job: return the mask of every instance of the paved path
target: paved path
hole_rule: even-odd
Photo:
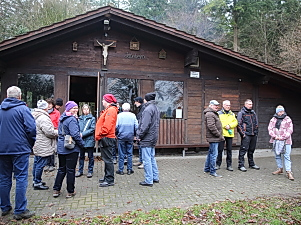
[[[237,170],[237,151],[234,151],[234,155],[233,163],[234,171],[230,172],[225,169],[225,158],[223,161],[222,168],[218,172],[224,178],[215,178],[203,173],[203,169],[206,156],[198,154],[189,154],[185,157],[177,156],[159,156],[157,159],[160,175],[160,183],[156,184],[152,187],[142,187],[138,183],[143,180],[144,171],[134,167],[135,173],[131,175],[116,175],[116,181],[115,186],[104,188],[98,187],[98,180],[103,177],[103,162],[96,162],[93,178],[89,179],[85,176],[76,179],[76,190],[77,194],[74,198],[66,199],[66,191],[65,180],[62,190],[62,195],[57,198],[52,198],[52,188],[56,172],[44,173],[43,178],[51,188],[45,191],[35,190],[29,185],[27,194],[28,198],[28,209],[36,211],[36,215],[64,215],[64,218],[101,215],[99,214],[123,213],[127,211],[140,209],[149,210],[156,208],[183,207],[189,207],[195,204],[210,203],[220,200],[224,200],[229,199],[234,200],[274,194],[279,192],[288,194],[301,193],[301,149],[294,149],[292,155],[294,177],[296,181],[289,181],[285,176],[281,175],[276,176],[271,174],[276,168],[274,158],[269,150],[258,150],[255,154],[255,162],[262,168],[259,170],[249,170],[245,173]],[[12,193],[12,199],[14,199],[14,187]],[[32,177],[30,175],[29,179],[31,184]],[[88,163],[85,162],[85,169]],[[31,166],[33,161],[31,157]]]

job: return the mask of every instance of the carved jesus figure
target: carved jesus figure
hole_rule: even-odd
[[[114,44],[115,43],[114,41],[111,43],[107,45],[104,43],[100,43],[97,39],[96,41],[101,47],[102,45],[102,54],[104,58],[104,66],[106,66],[107,59],[108,55],[108,48]]]

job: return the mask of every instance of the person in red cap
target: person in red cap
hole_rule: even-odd
[[[118,111],[116,98],[111,94],[104,94],[102,103],[105,109],[101,113],[99,118],[96,124],[95,131],[95,141],[99,141],[99,145],[101,148],[101,155],[103,160],[105,164],[104,173],[105,173],[104,178],[99,180],[100,182],[100,187],[106,187],[114,185],[114,173],[113,154],[113,150],[116,145],[116,137],[115,133],[117,118]]]

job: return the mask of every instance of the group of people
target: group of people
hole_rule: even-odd
[[[237,130],[241,138],[241,143],[238,158],[238,169],[243,172],[247,172],[245,165],[245,156],[247,153],[249,168],[257,170],[261,168],[255,164],[253,155],[256,147],[258,132],[258,117],[253,109],[253,104],[252,100],[248,99],[244,102],[243,108],[238,113],[237,117],[231,110],[231,104],[229,100],[224,100],[222,110],[218,111],[220,104],[215,100],[211,100],[208,107],[204,111],[205,116],[206,134],[207,141],[209,142],[209,148],[205,164],[204,171],[214,177],[223,177],[215,172],[220,169],[222,162],[222,154],[226,145],[226,153],[227,151],[226,162],[228,171],[233,171],[232,162],[232,143],[234,135],[234,130],[237,126]],[[271,173],[274,175],[283,174],[282,156],[283,156],[286,173],[288,179],[293,181],[294,179],[291,169],[291,161],[290,157],[292,141],[293,125],[291,118],[287,115],[283,106],[279,105],[268,126],[268,132],[271,137],[270,141],[273,145],[273,149],[275,153],[276,162],[278,169]]]
[[[123,161],[126,155],[128,161],[127,170],[128,175],[134,173],[132,166],[133,143],[134,139],[139,143],[139,148],[142,155],[140,159],[144,166],[145,174],[145,179],[138,184],[145,186],[151,186],[159,181],[159,173],[155,157],[155,145],[158,139],[160,113],[155,103],[155,93],[146,94],[140,109],[140,117],[136,118],[135,114],[130,112],[130,103],[122,104],[123,113],[118,114],[117,99],[111,94],[105,94],[102,101],[104,108],[96,122],[90,111],[89,105],[82,105],[82,115],[78,117],[78,105],[73,101],[68,101],[65,105],[65,110],[62,114],[55,108],[63,105],[61,100],[54,103],[53,99],[39,100],[36,108],[31,111],[21,99],[21,89],[15,85],[7,89],[7,97],[0,106],[0,163],[1,167],[0,174],[0,205],[2,212],[2,216],[8,215],[12,209],[10,198],[10,193],[12,185],[12,175],[16,180],[16,191],[15,198],[14,219],[18,220],[32,217],[35,213],[27,209],[27,203],[26,192],[28,184],[29,155],[34,152],[34,160],[32,172],[34,190],[46,190],[50,188],[42,179],[43,170],[47,167],[47,171],[53,171],[55,154],[58,153],[58,168],[53,187],[53,197],[60,197],[63,180],[66,176],[67,192],[66,198],[70,198],[76,195],[75,188],[75,178],[83,175],[85,152],[88,152],[89,163],[87,177],[93,177],[94,158],[93,153],[95,148],[99,143],[102,158],[104,162],[104,177],[100,181],[99,187],[114,186],[114,174],[113,151],[115,151],[116,142],[118,139],[119,151],[119,168],[115,173],[123,175]],[[77,160],[79,163],[79,167],[76,173]]]
[[[112,94],[104,94],[102,102],[104,108],[97,121],[92,115],[89,105],[82,105],[82,114],[78,117],[79,106],[73,101],[68,101],[65,105],[65,111],[61,114],[56,108],[57,103],[50,99],[37,101],[37,107],[32,112],[21,99],[21,89],[15,85],[7,89],[7,97],[0,106],[0,163],[1,167],[0,174],[0,205],[2,212],[2,216],[8,215],[12,209],[10,198],[10,193],[12,185],[12,174],[16,180],[16,187],[14,217],[17,220],[29,218],[35,213],[28,210],[27,205],[26,192],[28,184],[28,178],[29,156],[33,150],[35,157],[32,171],[33,179],[33,189],[38,190],[45,190],[50,189],[42,179],[43,170],[45,166],[54,166],[54,153],[58,153],[58,168],[53,187],[53,197],[60,197],[63,180],[66,176],[67,190],[66,198],[70,198],[76,195],[75,188],[75,178],[84,175],[85,154],[87,151],[89,160],[87,178],[91,178],[93,174],[94,160],[93,152],[95,147],[99,145],[104,165],[104,177],[99,180],[99,187],[115,186],[115,178],[113,157],[116,145],[118,143],[119,162],[116,174],[124,175],[124,161],[127,156],[127,174],[130,175],[134,173],[132,165],[133,141],[137,142],[139,150],[139,161],[137,165],[144,167],[144,179],[138,185],[152,187],[154,183],[159,183],[159,173],[155,155],[155,146],[157,142],[159,133],[160,113],[155,103],[156,93],[147,93],[144,98],[137,97],[134,104],[140,109],[137,115],[130,112],[130,104],[125,102],[122,106],[122,113],[118,113],[117,100]],[[256,113],[252,109],[252,101],[248,99],[236,118],[235,114],[231,110],[230,100],[223,101],[223,108],[218,112],[219,104],[215,99],[210,101],[208,108],[204,110],[206,129],[206,136],[209,143],[209,149],[205,165],[204,172],[216,177],[222,177],[215,172],[220,168],[222,161],[222,153],[226,143],[227,155],[227,170],[233,171],[232,162],[232,142],[234,135],[234,129],[238,126],[238,131],[241,136],[241,143],[238,161],[238,170],[246,172],[244,157],[247,153],[249,167],[257,170],[261,169],[254,162],[253,155],[255,150],[258,132],[258,121]],[[285,168],[288,178],[294,180],[291,170],[291,162],[290,158],[293,128],[292,120],[286,114],[283,106],[277,106],[275,114],[271,120],[268,129],[275,154],[278,169],[273,174],[280,174],[284,173],[281,156],[284,155]],[[58,107],[63,106],[62,102],[58,100]],[[79,165],[77,173],[76,167],[79,160]]]

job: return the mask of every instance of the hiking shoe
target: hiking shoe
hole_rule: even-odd
[[[49,170],[49,166],[45,166],[44,169],[45,173],[46,172]]]
[[[7,211],[4,211],[2,212],[2,216],[5,216],[9,214],[12,209],[12,207],[10,205],[9,208]]]
[[[124,175],[124,172],[122,171],[118,171],[120,170],[116,171],[116,174],[123,175]]]
[[[218,173],[213,173],[215,174],[209,174],[212,176],[218,178],[222,178],[222,176],[217,174]]]
[[[61,192],[56,190],[54,190],[53,193],[53,197],[56,198],[60,196]]]
[[[34,190],[48,190],[49,188],[49,187],[42,184],[35,186],[34,184]]]
[[[51,172],[55,170],[56,169],[52,166],[50,166],[48,170],[48,172]]]
[[[139,167],[138,165],[138,169],[144,169],[144,167],[143,162]]]
[[[105,181],[101,183],[100,182],[99,187],[105,187],[114,186],[114,183],[109,183]]]
[[[249,168],[257,170],[260,170],[260,167],[256,165],[252,165],[254,166],[250,166]]]
[[[75,196],[76,194],[76,192],[72,192],[74,193],[68,193],[66,196],[66,198],[71,198]]]
[[[233,171],[233,169],[230,165],[229,167],[227,167],[228,172],[229,171]]]
[[[75,175],[75,177],[79,177],[83,175],[83,174],[84,173],[77,171]]]
[[[92,178],[93,174],[92,173],[88,173],[87,176],[87,178]]]
[[[132,170],[128,170],[127,173],[127,175],[130,175],[134,173],[134,171]]]
[[[152,184],[147,183],[144,181],[140,182],[139,181],[139,185],[143,186],[147,186],[152,187],[154,185]]]
[[[241,167],[237,169],[241,170],[239,171],[245,172],[248,170],[244,167]]]
[[[35,215],[35,212],[31,211],[30,212],[27,208],[23,213],[19,214],[15,214],[13,217],[14,219],[19,220],[23,219],[27,219]]]

